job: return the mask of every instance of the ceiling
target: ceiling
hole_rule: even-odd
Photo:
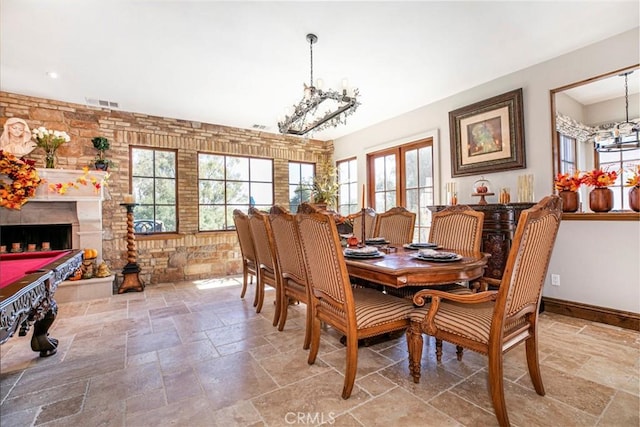
[[[320,38],[314,46],[314,78],[322,78],[326,88],[340,89],[343,78],[359,89],[362,104],[346,125],[313,134],[316,139],[334,139],[407,112],[478,85],[639,26],[639,1],[516,1],[302,2],[91,0],[0,0],[0,90],[82,104],[92,99],[118,103],[120,110],[245,128],[264,127],[265,131],[277,133],[277,120],[302,97],[303,83],[309,83],[310,61],[306,34],[312,32]],[[52,70],[60,75],[56,80],[46,76]]]

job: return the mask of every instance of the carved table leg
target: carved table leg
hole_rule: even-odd
[[[421,375],[421,363],[423,343],[422,333],[420,323],[416,322],[411,322],[409,327],[407,330],[407,340],[409,355],[409,368],[410,374],[413,378],[414,383],[418,383]]]
[[[40,352],[40,357],[47,357],[53,355],[57,352],[58,340],[54,338],[50,338],[48,335],[48,330],[56,318],[57,310],[57,305],[49,309],[43,318],[35,322],[33,334],[31,342],[31,347],[33,351]]]

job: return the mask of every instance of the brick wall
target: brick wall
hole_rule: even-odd
[[[241,273],[240,252],[235,231],[198,233],[197,152],[233,154],[274,159],[274,202],[288,205],[288,160],[317,163],[332,156],[334,143],[314,140],[305,140],[281,135],[204,123],[109,110],[9,93],[0,91],[0,126],[10,117],[24,118],[31,128],[43,126],[49,129],[65,131],[71,136],[71,141],[58,149],[56,168],[80,169],[84,166],[92,166],[97,153],[90,140],[96,136],[105,136],[111,145],[105,156],[116,163],[108,183],[107,198],[102,204],[104,236],[103,245],[103,257],[112,270],[118,274],[117,283],[122,280],[120,272],[126,263],[126,211],[121,205],[124,194],[132,193],[129,186],[129,146],[178,149],[178,232],[172,235],[137,236],[136,243],[142,280],[146,283],[201,279]],[[28,156],[36,161],[36,166],[44,167],[44,155],[41,149],[37,149]]]

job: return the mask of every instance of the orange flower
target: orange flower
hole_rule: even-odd
[[[640,164],[636,164],[635,169],[630,170],[632,174],[627,180],[625,185],[631,187],[636,187],[640,188]]]
[[[582,179],[579,175],[578,170],[571,175],[568,173],[564,174],[560,173],[556,176],[555,183],[555,188],[559,191],[577,191],[582,183]]]
[[[591,186],[598,188],[608,187],[613,185],[617,179],[618,175],[616,171],[604,171],[601,169],[596,169],[585,173],[582,178],[582,182],[586,185]]]
[[[43,180],[40,179],[32,161],[28,161],[19,159],[12,154],[0,150],[0,175],[7,175],[12,181],[11,183],[0,180],[0,207],[19,210],[28,200],[28,198],[34,196],[37,188]]]

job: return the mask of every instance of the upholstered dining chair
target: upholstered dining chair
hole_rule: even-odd
[[[364,217],[365,240],[373,237],[375,229],[376,213],[374,209],[370,208],[365,208]],[[363,238],[362,237],[362,232],[363,216],[361,211],[349,215],[348,218],[352,221],[353,227],[353,235],[359,239]]]
[[[243,272],[243,284],[241,292],[241,299],[245,296],[249,281],[249,277],[251,278],[251,282],[253,282],[253,278],[257,278],[256,260],[255,251],[247,214],[237,208],[233,212],[233,218],[237,234],[241,252]]]
[[[295,215],[291,214],[285,209],[275,205],[271,210],[269,218],[276,248],[276,258],[279,267],[280,293],[281,298],[280,305],[281,311],[277,328],[282,331],[286,323],[290,300],[296,300],[307,305],[303,349],[309,349],[311,338],[311,325],[312,315],[309,305],[309,291],[307,273],[305,268]]]
[[[384,237],[392,245],[400,245],[413,242],[414,228],[416,218],[416,214],[409,211],[403,207],[394,207],[383,213],[379,213],[376,218],[373,237]]]
[[[281,303],[279,281],[277,278],[279,274],[278,266],[276,258],[275,245],[268,215],[269,214],[258,210],[250,210],[249,219],[249,223],[254,244],[256,256],[257,273],[256,300],[255,305],[257,314],[261,311],[264,301],[265,285],[268,285],[276,289],[275,308],[273,323],[274,327],[278,324],[280,312],[281,312],[280,301]]]
[[[393,296],[368,288],[352,288],[343,254],[340,240],[334,220],[326,214],[296,214],[301,245],[310,287],[310,304],[313,315],[310,352],[308,358],[308,364],[314,364],[320,344],[321,321],[345,335],[346,344],[346,365],[342,396],[345,400],[351,396],[357,370],[358,350],[358,340],[394,331],[406,329],[409,323],[408,317],[414,308],[411,301]]]
[[[421,290],[414,297],[414,301],[419,307],[412,312],[412,323],[407,332],[407,338],[410,357],[410,371],[415,382],[419,382],[422,345],[422,332],[488,356],[489,390],[495,413],[500,425],[509,426],[509,420],[504,397],[503,374],[503,354],[524,341],[528,370],[535,390],[542,397],[545,393],[539,366],[537,342],[537,322],[542,289],[561,220],[562,204],[558,196],[552,195],[544,198],[533,207],[522,212],[518,222],[504,272],[497,291],[487,291],[466,295],[458,295],[435,290]],[[432,298],[430,302],[425,304],[426,297]]]

